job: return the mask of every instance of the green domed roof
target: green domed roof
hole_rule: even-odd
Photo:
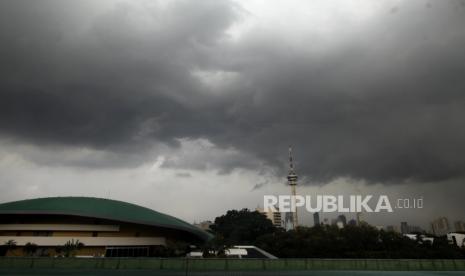
[[[0,204],[0,214],[53,214],[72,215],[105,219],[169,228],[181,230],[191,233],[203,240],[208,240],[212,235],[186,222],[171,216],[143,207],[129,203],[115,200],[87,197],[51,197],[49,198],[41,198],[17,201]]]

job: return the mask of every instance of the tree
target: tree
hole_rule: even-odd
[[[405,237],[398,233],[379,230],[367,224],[359,226],[347,226],[340,230],[337,226],[303,227],[299,227],[297,231],[277,231],[271,234],[267,234],[257,238],[256,245],[261,248],[281,258],[396,258],[437,258],[441,259],[456,258],[464,258],[465,251],[453,245],[448,244],[447,239],[443,238],[436,238],[433,244],[429,243],[424,243]]]
[[[191,251],[191,247],[190,249],[189,245],[190,244],[183,241],[167,241],[167,244],[165,248],[165,256],[163,257],[180,257],[184,256]]]
[[[272,233],[276,230],[271,221],[262,214],[256,211],[251,212],[247,209],[239,210],[229,210],[226,214],[216,218],[214,224],[210,227],[215,235],[220,235],[226,244],[253,244],[259,236],[270,233]]]
[[[215,237],[202,247],[205,257],[215,257],[224,254],[228,246],[240,244],[253,244],[280,258],[392,258],[396,259],[403,258],[411,259],[426,258],[446,259],[457,258],[465,258],[465,248],[458,247],[454,244],[449,244],[446,237],[436,237],[433,243],[420,240],[413,240],[398,233],[390,231],[379,230],[365,222],[358,226],[348,225],[341,229],[334,225],[320,225],[313,227],[299,227],[295,230],[286,231],[281,228],[275,228],[265,216],[257,212],[252,212],[246,209],[229,211],[224,215],[216,218],[214,223],[211,227]]]
[[[28,244],[27,242],[23,248],[23,252],[28,256],[33,256],[36,252],[38,248],[37,244],[32,243],[28,242]]]
[[[59,253],[63,252],[64,257],[71,257],[75,256],[76,252],[85,246],[84,245],[84,244],[78,240],[74,241],[74,239],[71,240],[66,242],[64,246],[59,247],[56,249],[57,253]]]
[[[5,256],[10,250],[14,256],[13,250],[16,249],[17,245],[15,241],[13,240],[8,240],[8,241],[4,243],[1,247],[2,247],[0,251],[1,255]]]

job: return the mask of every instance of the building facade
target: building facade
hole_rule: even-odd
[[[432,222],[431,225],[432,231],[434,235],[439,236],[443,236],[447,234],[451,231],[450,228],[450,226],[447,218],[445,217],[440,217]]]
[[[402,234],[407,234],[409,233],[409,229],[408,224],[407,222],[401,222],[401,227],[400,225],[401,231]]]
[[[320,224],[320,219],[318,211],[317,213],[316,211],[313,215],[314,226],[319,226]]]
[[[456,233],[457,232],[465,232],[465,222],[463,221],[455,221],[454,225]]]
[[[171,243],[183,242],[189,244],[200,244],[212,237],[210,234],[179,219],[136,205],[124,202],[106,199],[82,197],[57,197],[26,200],[0,204],[0,245],[3,245],[0,255],[13,256],[23,256],[31,253],[27,248],[35,247],[34,256],[61,256],[66,249],[66,244],[80,244],[72,254],[83,257],[126,257],[155,256]]]
[[[266,216],[272,222],[275,227],[282,227],[282,215],[278,208],[276,208],[277,211],[275,212],[271,210],[269,210],[265,211],[265,210],[261,208],[257,208],[256,211]]]

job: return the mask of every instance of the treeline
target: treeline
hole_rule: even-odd
[[[460,258],[465,258],[465,249],[458,247],[454,244],[449,244],[446,237],[436,237],[433,243],[426,241],[422,241],[419,236],[416,241],[395,232],[379,230],[367,224],[363,224],[359,226],[352,226],[348,225],[341,229],[336,226],[323,225],[312,227],[299,227],[295,230],[289,231],[274,227],[271,222],[262,214],[244,209],[228,211],[225,215],[216,218],[211,228],[215,237],[210,243],[211,248],[219,249],[226,248],[233,245],[252,244],[261,248],[280,258],[427,258],[443,259]]]

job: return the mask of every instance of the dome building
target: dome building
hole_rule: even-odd
[[[3,245],[0,255],[13,256],[24,256],[28,250],[24,248],[32,245],[36,248],[35,255],[48,256],[59,256],[65,243],[82,243],[76,252],[76,256],[87,257],[125,257],[158,256],[159,252],[170,244],[182,243],[187,244],[201,244],[211,238],[210,234],[188,223],[174,217],[143,207],[125,202],[107,199],[84,197],[51,197],[17,201],[0,204],[0,245]]]

